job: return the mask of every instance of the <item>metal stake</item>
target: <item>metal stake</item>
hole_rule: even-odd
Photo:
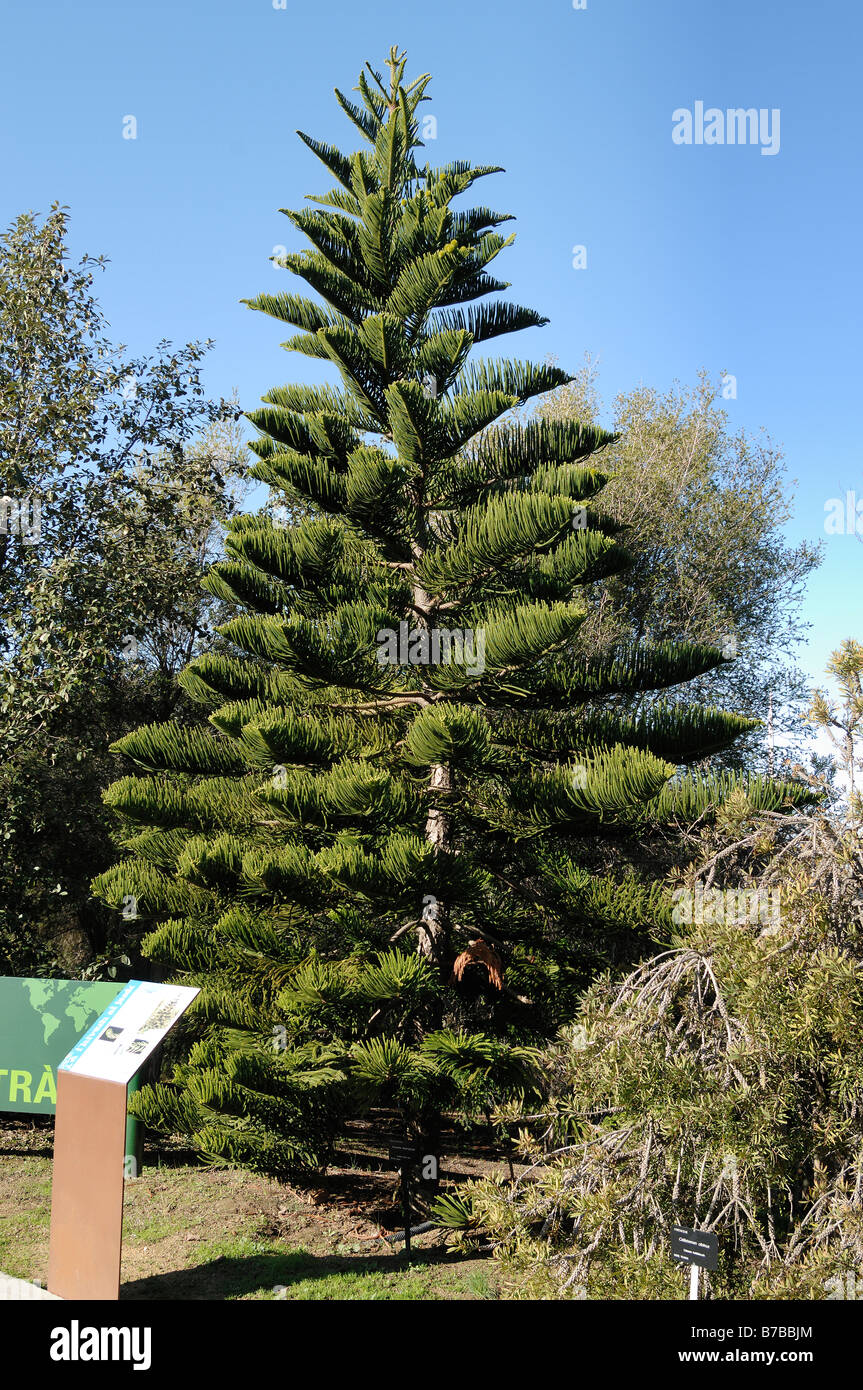
[[[410,1257],[411,1250],[410,1241],[411,1236],[410,1221],[410,1169],[407,1163],[401,1168],[402,1186],[402,1193],[404,1224],[404,1247],[406,1255]]]

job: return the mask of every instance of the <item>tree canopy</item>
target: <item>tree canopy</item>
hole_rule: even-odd
[[[351,155],[301,133],[336,185],[286,217],[312,246],[280,259],[315,294],[263,294],[249,303],[293,329],[284,346],[334,370],[337,384],[275,386],[249,417],[258,430],[252,474],[286,504],[287,526],[264,515],[236,516],[207,588],[235,609],[214,649],[191,661],[179,683],[208,713],[210,731],[156,722],[115,745],[138,767],[106,793],[120,818],[127,858],[99,878],[96,891],[114,907],[132,897],[151,928],[144,949],[161,968],[200,984],[188,1058],[133,1102],[147,1124],[187,1132],[205,1154],[282,1173],[323,1158],[339,1115],[372,1102],[396,1107],[407,1124],[428,1135],[443,1104],[474,1112],[535,1085],[534,1046],[555,1032],[594,971],[670,925],[670,903],[653,880],[602,858],[603,841],[640,843],[682,817],[713,816],[742,779],[687,770],[752,728],[752,720],[667,695],[724,662],[713,641],[628,640],[611,649],[580,654],[574,646],[589,611],[585,591],[633,562],[620,526],[603,504],[610,433],[586,421],[512,418],[514,410],[571,380],[561,368],[508,357],[474,358],[474,349],[546,322],[538,312],[497,297],[508,287],[489,268],[513,239],[499,231],[510,215],[459,200],[497,167],[421,163],[418,114],[430,77],[404,82],[405,55],[391,51],[386,78],[367,65],[358,81],[359,104],[335,94],[365,144]],[[800,787],[753,780],[746,792],[761,807],[797,800]]]
[[[103,259],[70,260],[67,213],[56,206],[43,220],[30,213],[17,218],[0,239],[0,815],[4,849],[0,871],[0,969],[17,973],[81,970],[107,949],[108,916],[89,899],[92,871],[110,862],[113,845],[100,791],[117,771],[108,743],[146,718],[165,717],[183,699],[172,678],[208,637],[218,602],[199,587],[203,569],[220,552],[220,523],[238,503],[236,472],[242,446],[234,405],[207,400],[199,376],[206,344],[160,345],[149,356],[134,358],[110,340],[93,284]]]

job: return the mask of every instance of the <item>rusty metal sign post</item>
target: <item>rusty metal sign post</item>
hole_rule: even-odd
[[[126,1142],[127,1086],[146,1060],[200,991],[194,988],[130,980],[58,1067],[48,1286],[48,1290],[64,1299],[115,1300],[119,1297]]]

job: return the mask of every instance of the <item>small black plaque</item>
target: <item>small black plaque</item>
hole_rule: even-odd
[[[419,1161],[419,1150],[417,1145],[406,1140],[391,1143],[389,1150],[389,1160],[399,1166],[414,1165]]]
[[[405,1141],[391,1144],[389,1150],[389,1161],[397,1167],[410,1170],[422,1186],[435,1187],[439,1181],[439,1159],[436,1154],[423,1150],[419,1145]]]
[[[718,1237],[716,1233],[675,1226],[672,1230],[671,1253],[675,1263],[694,1265],[715,1271],[718,1264]]]

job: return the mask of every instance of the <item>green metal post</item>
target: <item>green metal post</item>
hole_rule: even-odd
[[[144,1126],[137,1118],[127,1113],[126,1126],[124,1172],[127,1179],[140,1176],[143,1164],[143,1150]],[[141,1079],[140,1070],[128,1083],[127,1095],[140,1089]]]

